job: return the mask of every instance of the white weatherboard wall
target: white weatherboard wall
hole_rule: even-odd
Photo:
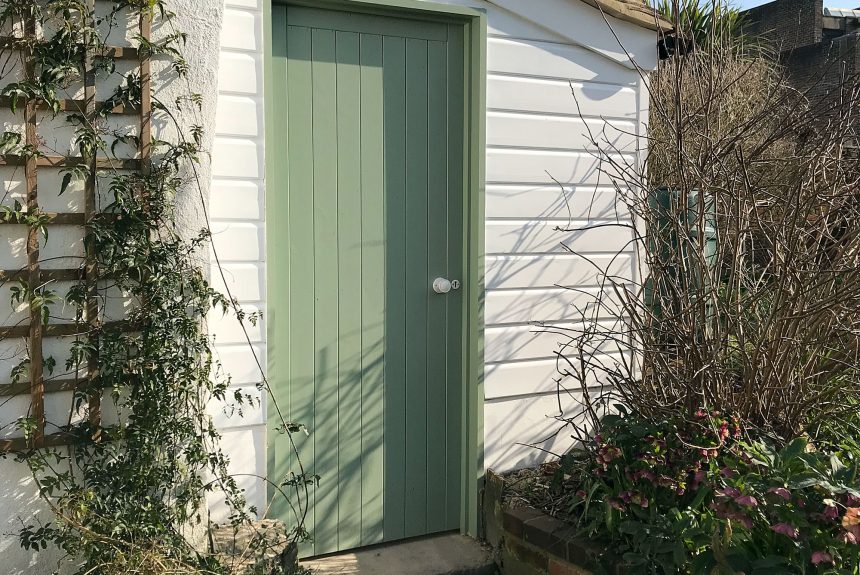
[[[535,444],[542,449],[561,454],[570,443],[569,433],[559,433],[555,353],[566,337],[539,331],[532,322],[549,322],[563,326],[578,319],[576,308],[586,305],[590,296],[563,288],[597,292],[599,272],[582,257],[564,252],[563,243],[606,269],[617,251],[623,251],[633,235],[612,227],[577,233],[558,232],[557,227],[573,229],[604,221],[624,220],[610,179],[598,169],[588,134],[613,144],[631,164],[643,161],[640,137],[646,131],[648,98],[644,82],[630,59],[646,70],[656,66],[655,32],[601,14],[599,10],[577,0],[447,0],[486,11],[488,24],[487,68],[486,245],[485,356],[485,467],[503,471],[547,460],[549,453],[522,444]],[[615,258],[611,271],[623,277],[636,277],[634,254]],[[576,403],[568,396],[561,401],[569,416]]]
[[[643,160],[639,135],[644,135],[648,114],[646,86],[630,60],[647,70],[655,67],[655,32],[604,15],[580,0],[446,0],[486,11],[488,23],[487,71],[485,412],[485,466],[503,471],[548,459],[547,452],[522,445],[528,443],[559,454],[571,441],[565,432],[545,441],[558,430],[555,352],[565,337],[537,332],[533,321],[568,325],[578,317],[574,306],[585,306],[589,296],[564,289],[596,290],[599,272],[582,257],[565,253],[562,243],[604,265],[632,238],[615,227],[581,233],[558,233],[556,226],[572,228],[625,217],[616,205],[612,182],[597,169],[599,163],[589,151],[589,132],[615,145],[632,164]],[[248,311],[266,310],[262,0],[226,0],[220,55],[219,90],[210,214],[215,246],[230,289]],[[266,476],[264,397],[263,408],[232,417],[219,409],[217,415],[232,462],[251,504],[265,509],[265,485],[252,475]],[[253,351],[265,367],[265,319],[248,333],[254,346],[249,347],[236,320],[212,320],[219,357],[239,388],[254,394],[261,377]],[[613,274],[636,276],[634,254],[614,258]],[[576,403],[568,397],[563,406],[572,410]]]
[[[211,274],[214,286],[236,298],[246,312],[264,311],[266,298],[265,267],[265,225],[263,74],[263,23],[262,0],[226,0],[224,6],[224,22],[221,35],[218,80],[218,96],[212,156],[212,180],[210,190],[210,224],[213,234],[213,247],[221,265],[220,270],[214,259]],[[254,326],[246,321],[247,335],[234,317],[211,314],[210,330],[215,336],[215,351],[226,373],[231,375],[233,386],[257,399],[257,407],[244,407],[241,414],[232,407],[213,406],[213,413],[223,436],[222,447],[231,459],[231,471],[245,492],[248,503],[263,511],[266,505],[266,489],[262,479],[266,474],[266,457],[265,396],[256,388],[262,381],[260,368],[266,365],[265,316]],[[212,519],[224,519],[224,509],[217,507]]]

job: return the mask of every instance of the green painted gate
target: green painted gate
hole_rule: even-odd
[[[307,468],[321,477],[306,524],[315,541],[302,553],[310,556],[461,527],[463,289],[437,295],[431,286],[436,277],[463,278],[464,50],[463,25],[293,6],[273,8],[273,77],[275,150],[269,149],[267,161],[276,163],[268,195],[269,258],[269,300],[277,300],[268,350],[276,397],[292,420],[305,423],[312,432],[297,445]],[[287,442],[274,437],[269,446],[270,479],[282,478],[293,465]],[[291,522],[293,515],[282,499],[275,496],[274,515]]]

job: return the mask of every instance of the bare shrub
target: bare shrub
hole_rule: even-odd
[[[643,415],[692,414],[700,408],[731,413],[780,441],[804,433],[815,434],[821,425],[842,421],[856,413],[860,388],[860,174],[855,133],[860,119],[860,96],[856,77],[843,76],[838,96],[821,105],[793,87],[765,50],[753,49],[723,31],[717,17],[711,21],[711,41],[691,53],[664,60],[650,78],[650,126],[644,163],[629,165],[618,160],[620,151],[599,133],[590,135],[604,173],[614,179],[618,203],[625,205],[632,219],[608,223],[630,233],[641,271],[640,278],[612,276],[594,264],[604,288],[593,305],[579,311],[584,328],[566,331],[571,340],[558,355],[559,391],[581,399],[581,409],[559,418],[582,434],[616,401]],[[607,316],[615,320],[611,329],[604,328]]]

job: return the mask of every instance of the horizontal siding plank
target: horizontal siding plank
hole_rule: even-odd
[[[515,218],[520,219],[524,217],[541,218],[564,218],[572,220],[616,220],[629,218],[629,212],[624,204],[618,201],[618,193],[612,188],[589,185],[564,187],[556,185],[544,186],[508,184],[498,184],[486,186],[486,218]]]
[[[597,256],[586,259],[575,255],[561,255],[557,256],[489,256],[486,262],[486,289],[517,288],[546,288],[556,286],[595,286],[599,284],[604,273],[620,277],[633,277],[633,258],[626,255],[615,257]]]
[[[612,320],[595,323],[562,323],[545,326],[535,325],[504,327],[493,327],[485,329],[485,362],[490,363],[520,361],[536,359],[550,359],[571,344],[572,338],[581,335],[584,329],[593,329],[610,336],[624,327]],[[600,341],[594,340],[594,345],[590,351],[600,350],[606,353],[618,352],[619,343],[613,340]]]
[[[508,146],[576,150],[599,150],[605,153],[636,152],[637,142],[634,123],[622,120],[614,121],[606,121],[599,119],[584,119],[579,117],[557,116],[542,114],[503,112],[489,112],[487,118],[487,144],[493,146]]]
[[[485,368],[485,396],[488,401],[527,395],[554,393],[559,390],[578,391],[580,383],[570,376],[563,376],[559,373],[568,369],[568,365],[564,360],[549,359],[521,362],[488,364]],[[615,366],[630,361],[630,354],[607,354],[595,356],[592,361],[597,365],[602,365],[610,369]],[[586,380],[590,388],[598,389],[600,385],[597,371],[591,371]]]
[[[487,81],[487,109],[540,112],[578,116],[603,117],[635,120],[637,116],[637,102],[636,93],[633,88],[609,84],[587,83],[571,83],[566,80],[556,80],[494,75],[490,74]]]
[[[554,184],[589,185],[612,185],[611,173],[612,167],[605,158],[598,158],[587,152],[567,152],[496,148],[488,148],[486,160],[486,181],[492,183],[531,184],[549,185]],[[622,156],[613,160],[631,165],[635,162],[635,157]]]
[[[505,324],[522,324],[530,322],[539,322],[565,320],[575,321],[587,317],[606,317],[621,310],[621,304],[618,296],[613,292],[606,290],[599,301],[600,287],[566,289],[488,291],[485,301],[485,322],[488,327]]]
[[[565,230],[566,223],[534,221],[526,222],[491,221],[486,224],[486,245],[485,249],[487,254],[548,253],[607,253],[611,254],[633,250],[633,231],[628,227],[631,223],[591,224],[589,229],[584,223],[573,223]]]
[[[639,78],[639,74],[633,70],[611,64],[606,58],[584,48],[567,44],[520,39],[490,38],[488,42],[487,67],[489,72],[520,74],[537,77],[560,78],[581,81],[596,81],[633,86]]]
[[[535,466],[565,452],[573,442],[570,431],[562,430],[563,423],[555,418],[563,415],[572,416],[580,412],[581,408],[579,401],[581,395],[577,393],[572,396],[564,395],[560,398],[553,394],[549,394],[498,401],[490,401],[485,404],[484,413],[485,444],[487,448],[485,455],[485,467],[500,472]],[[559,399],[561,399],[562,411],[559,410]]]

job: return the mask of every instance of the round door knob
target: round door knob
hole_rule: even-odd
[[[445,278],[439,277],[434,280],[432,287],[435,292],[441,294],[446,294],[450,292],[452,288],[452,282]]]

